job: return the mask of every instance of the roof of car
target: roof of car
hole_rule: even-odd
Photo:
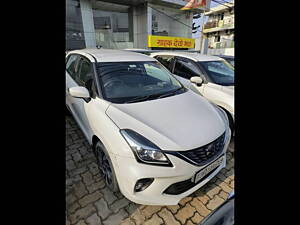
[[[219,57],[215,56],[205,55],[198,53],[192,52],[194,53],[186,52],[174,52],[170,51],[172,52],[156,52],[151,54],[151,56],[162,55],[167,55],[178,56],[191,59],[195,61],[213,61],[224,60]]]
[[[151,57],[144,55],[144,54],[127,51],[118,50],[110,49],[105,49],[89,48],[91,49],[86,48],[88,49],[84,49],[72,51],[68,52],[71,53],[82,53],[91,55],[96,58],[97,62],[120,62],[139,61],[157,61]]]
[[[214,55],[222,58],[230,59],[234,59],[234,56],[224,55]]]

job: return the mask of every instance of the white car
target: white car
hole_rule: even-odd
[[[214,56],[202,55],[198,53],[180,52],[159,52],[151,53],[150,56],[153,57],[163,64],[170,72],[178,76],[177,78],[186,86],[197,92],[220,107],[226,112],[229,119],[231,130],[234,131],[234,69],[227,61],[219,57]],[[201,85],[201,79],[203,82]],[[198,79],[194,77],[199,77]]]
[[[82,50],[70,51],[66,57],[66,105],[94,150],[100,170],[105,178],[107,186],[113,191],[120,191],[125,197],[134,202],[147,205],[176,205],[181,199],[197,190],[217,174],[226,164],[226,152],[230,139],[231,133],[226,113],[216,106],[210,103],[203,97],[184,87],[175,77],[153,58],[142,54],[115,50],[95,49],[84,49]]]

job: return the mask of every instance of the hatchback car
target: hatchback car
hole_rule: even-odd
[[[159,52],[151,53],[150,57],[153,57],[163,64],[170,72],[178,76],[177,78],[186,86],[197,92],[220,107],[226,112],[230,122],[231,131],[234,131],[234,68],[222,58],[214,56],[202,55],[198,53],[180,52],[176,52]]]
[[[226,114],[223,110],[210,103],[204,98],[185,87],[155,59],[142,54],[116,50],[94,49],[70,51],[66,57],[66,106],[74,117],[95,152],[100,170],[104,177],[107,185],[112,191],[120,191],[128,199],[139,204],[154,205],[175,205],[184,197],[197,190],[217,174],[226,165],[226,152],[230,139],[231,132]]]

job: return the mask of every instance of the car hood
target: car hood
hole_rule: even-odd
[[[189,90],[185,93],[169,97],[136,103],[124,104],[111,104],[107,109],[106,113],[120,129],[131,129],[142,135],[155,144],[163,150],[172,150],[181,151],[193,149],[202,146],[211,142],[221,135],[225,130],[225,124],[219,112],[207,100],[191,91]]]

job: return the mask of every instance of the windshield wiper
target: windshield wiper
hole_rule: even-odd
[[[143,101],[148,99],[152,96],[151,95],[148,95],[144,96],[138,96],[128,101],[127,101],[123,103],[131,103]]]
[[[185,88],[183,87],[181,87],[173,91],[160,95],[155,94],[151,95],[142,96],[138,96],[132,99],[125,102],[123,103],[127,104],[125,103],[130,103],[139,102],[147,100],[151,98],[152,99],[156,99],[157,97],[157,99],[170,96],[177,94],[177,92]]]
[[[173,91],[160,95],[158,98],[162,98],[171,96],[177,94],[177,92],[185,88],[183,87],[181,87]]]

